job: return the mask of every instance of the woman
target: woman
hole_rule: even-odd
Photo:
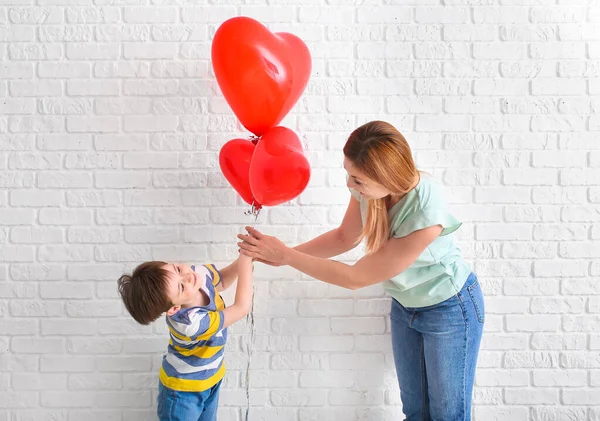
[[[440,187],[429,175],[418,173],[406,140],[391,124],[374,120],[358,128],[350,136],[344,148],[344,167],[348,174],[348,184],[352,197],[340,227],[292,249],[274,237],[268,236],[248,227],[249,235],[239,235],[241,252],[271,265],[288,265],[321,281],[351,289],[356,289],[382,282],[385,290],[392,297],[391,316],[391,332],[394,357],[404,412],[407,421],[470,421],[471,402],[476,363],[484,321],[484,306],[482,293],[477,278],[463,258],[451,234],[462,225],[449,212]],[[366,240],[367,254],[353,265],[327,259],[353,249],[362,239]]]

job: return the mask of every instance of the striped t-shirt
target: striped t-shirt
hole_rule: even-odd
[[[215,288],[221,282],[221,276],[218,270],[213,265],[191,266],[198,275],[200,280],[203,275],[206,281],[199,286],[210,299],[208,306],[184,308],[171,316],[167,316],[166,320],[170,333],[170,339],[167,353],[164,357],[159,376],[160,380],[164,386],[174,390],[193,392],[208,390],[219,382],[225,374],[225,367],[223,361],[224,346],[227,338],[227,329],[222,327],[224,320],[222,311],[225,307],[223,300]]]

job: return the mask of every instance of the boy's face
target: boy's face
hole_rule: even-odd
[[[200,288],[202,281],[189,265],[174,263],[176,264],[168,263],[163,268],[169,272],[167,284],[167,289],[168,297],[174,305],[166,312],[170,316],[174,314],[182,308],[192,307],[204,304],[204,295]]]

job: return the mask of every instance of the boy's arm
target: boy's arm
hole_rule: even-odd
[[[237,260],[236,260],[238,268],[238,280],[234,303],[222,311],[224,319],[223,326],[224,328],[236,322],[244,317],[249,313],[252,301],[253,288],[252,281],[252,258],[241,254]]]
[[[237,259],[229,265],[220,270],[221,276],[221,281],[217,287],[218,292],[228,289],[234,282],[238,276],[238,259]]]

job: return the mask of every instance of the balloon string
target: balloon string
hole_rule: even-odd
[[[249,394],[250,387],[249,383],[250,379],[250,368],[252,356],[254,345],[255,327],[253,310],[254,308],[254,294],[253,294],[250,313],[248,315],[246,319],[246,323],[250,323],[251,334],[250,335],[250,342],[247,347],[247,352],[248,356],[246,372],[246,379],[245,383],[246,389],[246,395],[247,405],[245,415],[245,421],[248,421],[249,417],[250,405],[250,392]]]
[[[250,215],[254,216],[254,222],[252,223],[252,227],[254,228],[261,210],[262,206],[253,202],[250,210],[246,210],[243,215]]]
[[[250,323],[250,340],[246,348],[248,356],[247,362],[245,382],[246,392],[246,396],[247,404],[245,414],[245,421],[249,421],[250,401],[250,392],[249,394],[250,387],[249,383],[250,379],[250,368],[252,355],[254,346],[255,328],[254,316],[253,312],[254,308],[254,301],[255,297],[254,290],[254,284],[253,287],[253,292],[250,312],[248,314],[246,318],[246,324]],[[254,221],[252,224],[252,228],[256,225],[259,214],[260,214],[261,208],[256,208],[253,202],[251,211],[246,213],[254,216]]]

